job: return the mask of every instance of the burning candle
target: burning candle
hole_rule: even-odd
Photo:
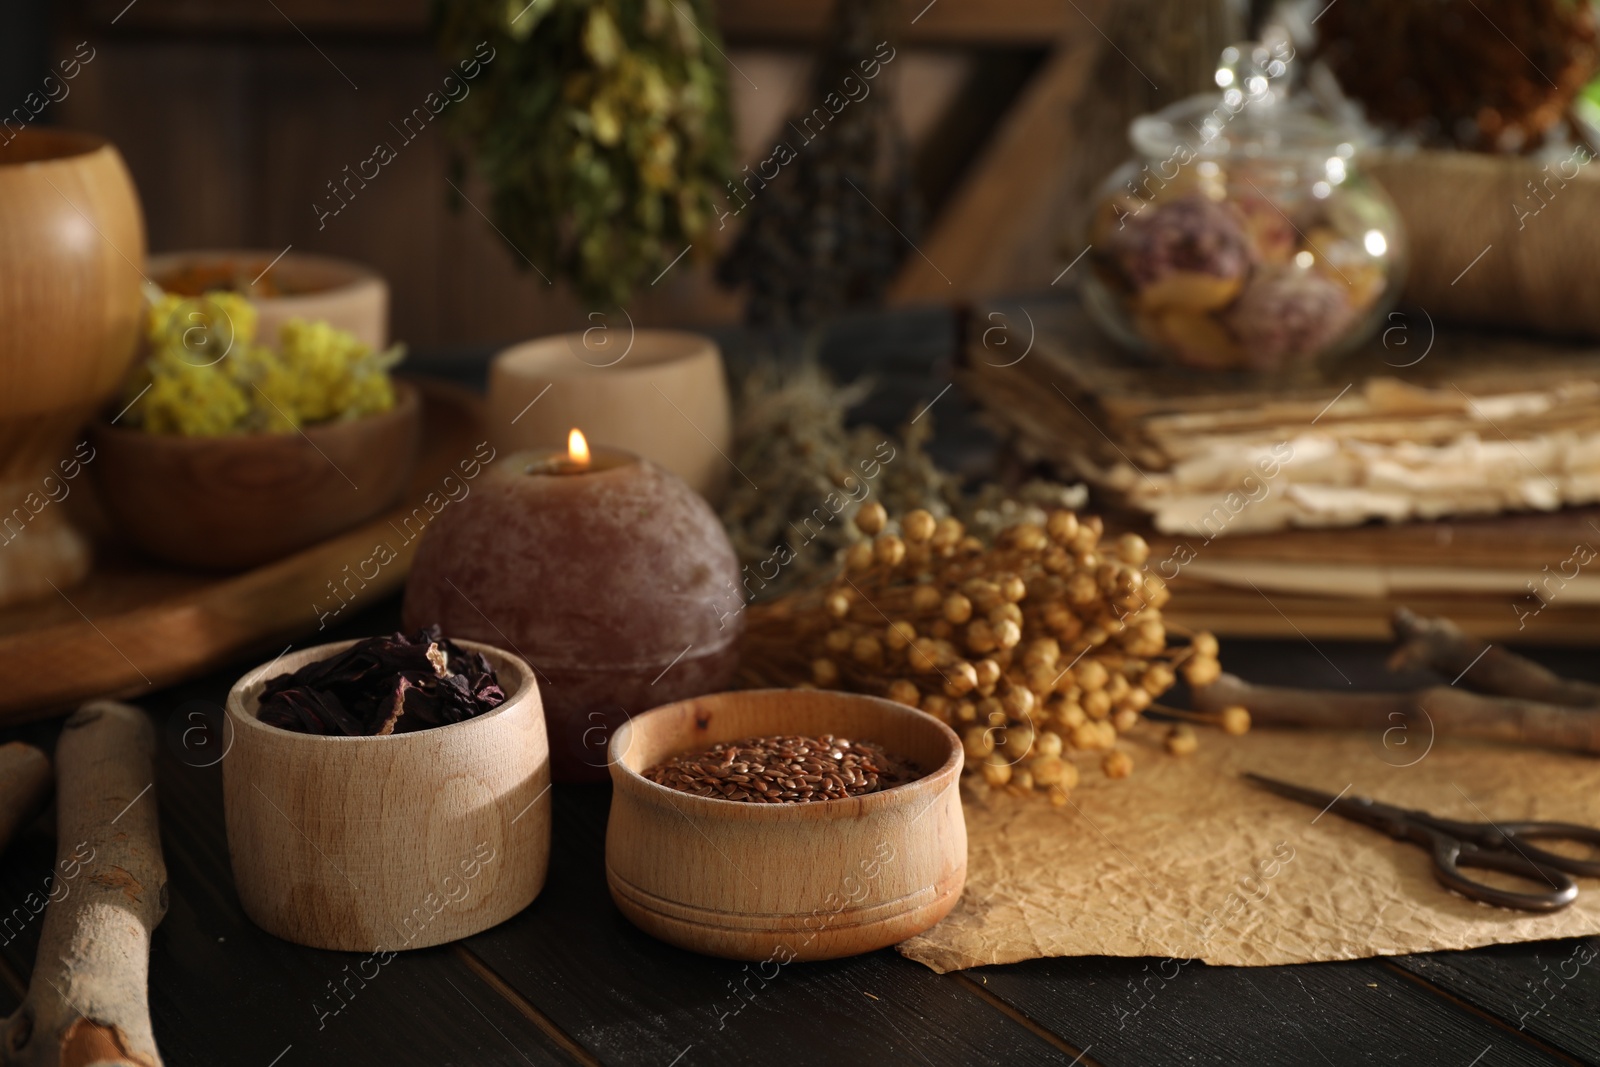
[[[606,780],[607,747],[612,731],[631,715],[661,704],[725,688],[732,679],[742,623],[736,555],[710,506],[677,476],[630,453],[588,444],[580,430],[570,431],[567,450],[512,453],[488,467],[468,495],[437,515],[419,543],[402,610],[407,629],[436,622],[449,634],[495,645],[525,656],[538,673],[549,733],[554,777],[562,781]]]

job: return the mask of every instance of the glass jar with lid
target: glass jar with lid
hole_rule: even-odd
[[[1404,277],[1404,238],[1396,209],[1379,185],[1360,170],[1354,132],[1291,101],[1283,88],[1293,53],[1289,45],[1250,42],[1225,49],[1216,74],[1221,93],[1195,96],[1133,121],[1128,134],[1136,154],[1100,185],[1087,229],[1089,266],[1081,288],[1087,308],[1106,331],[1133,351],[1184,368],[1283,375],[1303,372],[1369,338],[1395,302]]]

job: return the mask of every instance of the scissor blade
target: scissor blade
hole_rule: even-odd
[[[1280,796],[1320,809],[1325,809],[1338,799],[1338,795],[1311,789],[1274,779],[1251,772],[1243,772],[1243,777]]]
[[[1408,839],[1415,836],[1417,823],[1409,812],[1364,796],[1352,796],[1343,791],[1339,794],[1331,794],[1287,783],[1245,771],[1243,776],[1279,795],[1332,813],[1346,819],[1377,829],[1395,838]]]

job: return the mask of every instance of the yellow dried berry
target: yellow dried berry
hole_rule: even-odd
[[[1117,749],[1106,753],[1102,760],[1102,769],[1107,777],[1115,779],[1125,778],[1132,774],[1134,767],[1133,758],[1124,750]]]
[[[846,565],[850,571],[859,572],[870,569],[874,562],[874,548],[872,542],[863,540],[853,543],[846,552]]]
[[[992,627],[995,641],[999,648],[1007,650],[1015,648],[1020,642],[1022,637],[1022,631],[1019,623],[1010,619],[1006,619]]]
[[[852,646],[855,636],[849,629],[837,628],[828,632],[824,640],[824,644],[828,651],[835,654],[841,654],[848,651]]]
[[[986,616],[991,625],[998,628],[1001,623],[1009,621],[1021,627],[1024,621],[1024,617],[1021,609],[1017,604],[1008,602],[1000,604],[989,610]]]
[[[921,673],[933,673],[939,670],[938,663],[940,656],[937,640],[927,637],[917,637],[910,642],[907,649],[907,663],[913,671]]]
[[[919,706],[921,695],[916,684],[906,679],[900,679],[895,681],[889,686],[887,694],[889,699],[914,708]]]
[[[1059,662],[1061,652],[1059,643],[1055,638],[1046,637],[1030,641],[1023,652],[1023,663],[1029,666],[1040,665],[1050,669]]]
[[[931,513],[923,509],[916,509],[906,514],[901,521],[901,527],[907,541],[914,543],[923,543],[932,539],[936,529],[936,520]]]
[[[912,594],[912,603],[915,610],[923,612],[932,610],[941,603],[941,594],[939,588],[931,583],[916,586]]]
[[[1236,736],[1243,735],[1251,729],[1252,721],[1249,711],[1245,707],[1238,705],[1231,705],[1221,710],[1219,724],[1225,733]]]
[[[986,658],[977,661],[974,665],[977,681],[977,685],[980,690],[989,689],[999,682],[1002,672],[1000,665],[994,659]]]
[[[940,694],[926,694],[921,697],[919,707],[924,711],[940,719],[948,721],[951,716],[953,706],[950,699]]]
[[[901,538],[893,534],[880,534],[874,544],[874,554],[877,562],[891,567],[898,566],[906,557],[906,544]]]
[[[825,599],[825,609],[830,616],[837,619],[843,619],[849,615],[851,604],[850,596],[841,590],[835,590],[827,595]]]
[[[934,546],[940,548],[950,548],[959,544],[965,535],[965,530],[963,524],[953,517],[945,517],[937,521],[932,538]]]
[[[1008,532],[1011,545],[1025,552],[1036,552],[1050,545],[1050,538],[1043,527],[1034,523],[1019,523]]]
[[[825,658],[818,658],[812,662],[812,677],[815,684],[824,687],[830,687],[836,685],[839,680],[839,672],[837,666],[833,660]]]
[[[1172,687],[1176,680],[1176,676],[1171,666],[1165,663],[1153,663],[1145,670],[1140,680],[1140,686],[1157,698]]]
[[[1203,688],[1215,682],[1221,674],[1220,664],[1215,658],[1190,657],[1184,664],[1182,669],[1186,681],[1191,687]]]
[[[994,651],[999,646],[994,630],[986,620],[979,619],[971,622],[967,627],[965,633],[966,648],[975,653],[982,654]]]
[[[997,753],[993,753],[984,760],[982,767],[983,776],[989,785],[996,788],[1006,785],[1012,777],[1012,765]]]
[[[1035,753],[1040,756],[1050,757],[1059,756],[1063,750],[1064,742],[1060,734],[1053,731],[1041,731],[1035,737]]]
[[[994,751],[994,731],[987,727],[976,726],[966,730],[963,735],[963,748],[967,755],[973,758],[982,759]]]
[[[858,511],[854,521],[857,528],[863,533],[869,536],[873,536],[879,533],[884,527],[887,521],[887,514],[883,505],[874,501],[863,505]]]
[[[885,642],[888,648],[897,651],[904,650],[918,635],[914,624],[905,620],[900,620],[892,623],[886,628]]]
[[[971,600],[966,596],[960,593],[953,593],[944,599],[942,606],[943,617],[952,624],[964,624],[971,619],[973,612],[973,606]]]
[[[852,657],[859,663],[867,665],[876,665],[881,663],[883,659],[883,646],[875,636],[866,635],[857,638],[852,645]]]
[[[978,672],[971,662],[959,661],[942,670],[946,694],[953,697],[959,697],[971,692],[978,687]]]
[[[1102,747],[1102,736],[1095,723],[1086,721],[1073,728],[1070,739],[1073,748],[1081,750],[1096,750]]]
[[[1174,756],[1187,756],[1192,754],[1198,749],[1198,737],[1193,728],[1186,724],[1173,725],[1165,737],[1165,749]]]
[[[1028,768],[1036,784],[1045,787],[1063,785],[1070,772],[1075,778],[1076,772],[1072,765],[1058,756],[1038,755],[1029,762]],[[1064,786],[1069,789],[1074,782]]]
[[[1135,567],[1139,566],[1148,560],[1150,552],[1149,544],[1138,534],[1129,532],[1122,535],[1116,540],[1116,553],[1126,563]]]
[[[1219,653],[1219,646],[1216,637],[1211,633],[1202,631],[1193,635],[1190,642],[1190,646],[1196,657],[1203,657],[1216,658]]]
[[[1080,704],[1089,720],[1105,720],[1110,714],[1112,703],[1110,696],[1104,689],[1085,692],[1080,699]]]
[[[1087,722],[1087,716],[1080,704],[1075,701],[1065,701],[1054,706],[1053,714],[1057,721],[1065,728],[1071,730]]]
[[[1046,530],[1051,539],[1062,545],[1069,545],[1074,542],[1079,530],[1079,523],[1076,515],[1070,511],[1060,510],[1050,514],[1047,521]]]
[[[1031,714],[1035,706],[1036,700],[1033,692],[1028,688],[1018,685],[1011,685],[1001,698],[1002,705],[1012,718],[1023,718]]]
[[[1103,689],[1109,681],[1109,673],[1105,666],[1097,659],[1087,659],[1080,662],[1074,669],[1074,677],[1077,685],[1087,692]]]

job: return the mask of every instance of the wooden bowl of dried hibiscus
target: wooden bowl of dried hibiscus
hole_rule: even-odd
[[[543,887],[550,841],[549,755],[540,693],[531,667],[518,656],[477,642],[448,640],[434,627],[295,651],[243,675],[229,694],[227,709],[232,736],[223,767],[227,836],[235,880],[245,912],[265,931],[310,947],[380,954],[454,941],[494,926],[525,908]]]

